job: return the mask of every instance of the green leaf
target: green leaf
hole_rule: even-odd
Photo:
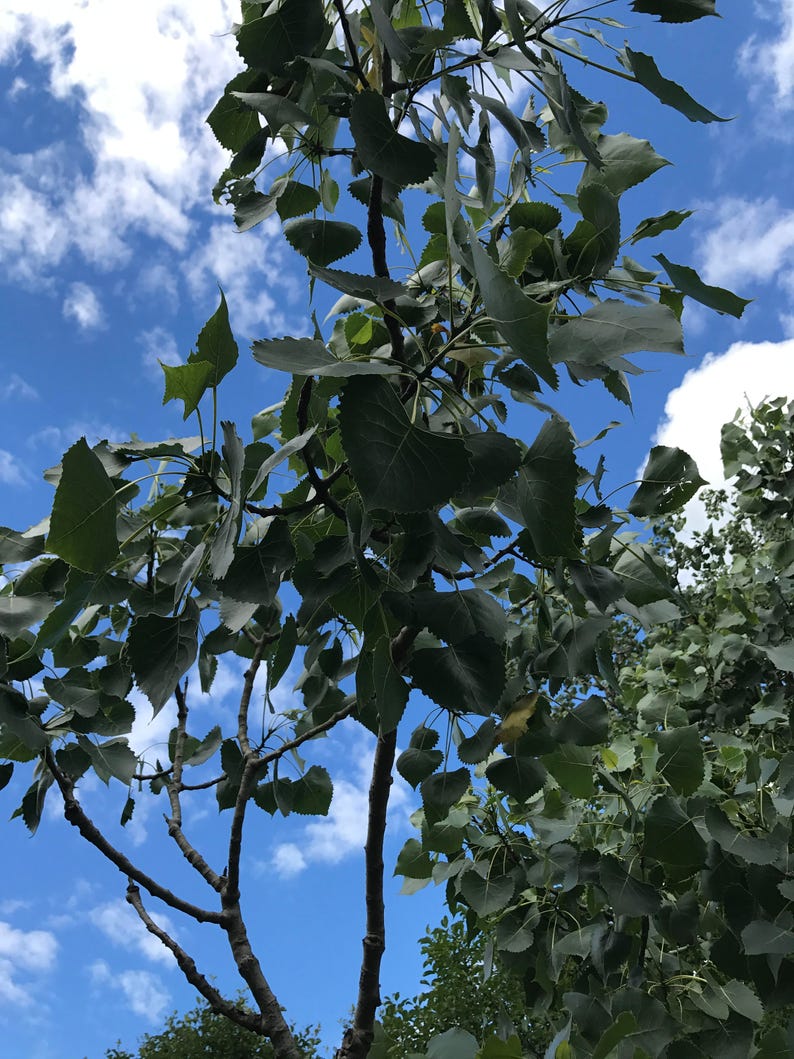
[[[277,517],[271,522],[263,539],[253,547],[239,547],[221,585],[222,591],[233,599],[261,604],[271,602],[275,596],[283,573],[292,566],[295,560],[295,551],[286,521]]]
[[[159,712],[174,692],[176,685],[194,662],[197,654],[198,611],[193,601],[188,601],[184,611],[175,617],[167,617],[154,614],[136,617],[132,623],[127,642],[127,655],[137,683],[150,700],[155,713]]]
[[[61,477],[56,490],[47,542],[48,549],[73,566],[88,572],[100,572],[108,568],[118,556],[119,545],[116,533],[116,490],[99,457],[91,450],[83,436],[63,456]]]
[[[298,780],[293,782],[291,791],[292,799],[292,811],[301,815],[317,815],[326,816],[330,808],[333,794],[333,786],[330,776],[325,768],[313,764]]]
[[[592,1059],[607,1059],[622,1040],[637,1030],[637,1023],[633,1014],[628,1011],[622,1011],[609,1028],[602,1034],[594,1050]]]
[[[777,669],[791,673],[794,673],[794,640],[790,640],[773,646],[763,645],[757,645],[759,650],[763,652]]]
[[[48,744],[48,738],[37,719],[30,715],[27,700],[23,694],[5,685],[0,684],[0,726],[3,730],[3,735],[11,734],[31,751],[36,752],[43,750]],[[5,753],[1,756],[11,756]]]
[[[605,700],[594,694],[578,705],[553,728],[553,738],[560,743],[572,743],[584,747],[605,744],[608,739],[608,714]]]
[[[715,0],[632,0],[632,9],[638,13],[657,15],[660,22],[677,23],[687,23],[708,16],[716,16]]]
[[[574,441],[568,424],[554,414],[546,420],[529,450],[519,471],[516,498],[522,520],[528,531],[537,555],[577,557],[579,553],[575,512],[575,498],[578,477],[574,452]]]
[[[398,856],[394,872],[395,876],[399,875],[413,879],[430,879],[432,872],[432,863],[428,855],[424,851],[420,842],[416,839],[409,838]]]
[[[460,875],[460,891],[467,902],[479,916],[486,916],[503,909],[512,899],[516,884],[511,876],[489,873],[487,864],[478,863]]]
[[[553,363],[569,362],[591,366],[609,365],[610,361],[626,355],[642,351],[684,354],[682,329],[679,321],[670,309],[657,303],[641,305],[610,299],[596,305],[580,316],[571,318],[554,329],[549,344],[549,354]]]
[[[760,1022],[764,1015],[764,1008],[755,992],[745,983],[733,979],[719,987],[732,1009],[744,1017],[754,1022]]]
[[[630,875],[617,859],[610,855],[602,855],[599,862],[600,881],[616,914],[634,917],[651,915],[658,911],[661,905],[658,889]]]
[[[293,455],[303,449],[316,432],[316,427],[312,426],[307,430],[291,439],[277,451],[269,456],[260,464],[252,481],[248,486],[247,496],[255,496],[264,483],[269,474],[278,466]]]
[[[276,204],[276,209],[281,220],[285,221],[290,218],[304,215],[313,211],[321,203],[321,198],[316,189],[309,185],[293,181],[287,181],[277,199]]]
[[[494,597],[479,589],[466,589],[461,591],[441,592],[433,590],[416,590],[408,594],[388,593],[384,595],[384,602],[403,624],[426,627],[435,635],[449,643],[455,644],[470,637],[484,636],[500,644],[504,639],[507,627],[506,613]]]
[[[604,276],[614,264],[620,245],[620,214],[616,196],[601,182],[591,182],[580,187],[577,199],[585,223],[592,226],[592,236],[579,252],[579,257],[574,266],[574,271],[580,275]]]
[[[412,423],[395,389],[385,379],[360,377],[348,380],[341,398],[339,419],[343,442],[354,480],[368,509],[380,508],[396,512],[417,512],[438,506],[457,493],[470,474],[471,462],[463,439],[446,434],[432,432]]]
[[[8,784],[13,776],[14,766],[12,762],[9,762],[0,764],[0,790],[4,789]]]
[[[531,945],[533,938],[533,929],[539,919],[537,909],[530,905],[528,910],[526,906],[513,909],[506,913],[498,922],[496,932],[496,945],[500,952],[523,952]]]
[[[20,533],[6,527],[0,527],[0,565],[27,562],[41,555],[45,549],[45,538],[43,534],[34,534]]]
[[[539,201],[517,203],[509,210],[509,219],[511,228],[515,229],[519,227],[537,231],[542,235],[546,235],[562,223],[562,214],[558,208],[548,203]]]
[[[506,342],[521,359],[552,387],[556,388],[557,376],[548,359],[548,324],[552,303],[544,304],[533,300],[505,273],[499,268],[479,242],[473,228],[470,232],[470,244],[476,277],[487,313]]]
[[[475,634],[448,647],[417,649],[410,661],[410,673],[416,685],[438,705],[457,712],[487,715],[495,709],[505,683],[505,666],[503,652],[493,641]]]
[[[497,488],[514,476],[522,460],[522,453],[517,443],[512,439],[494,430],[467,433],[464,437],[464,442],[471,458],[472,470],[463,490],[456,498],[467,504],[475,503],[485,497],[495,496]]]
[[[664,166],[670,165],[669,161],[656,153],[649,141],[635,138],[625,133],[614,135],[603,135],[598,138],[596,147],[603,162],[603,167],[599,169],[590,163],[586,166],[581,179],[580,186],[596,181],[603,183],[613,195],[619,196],[630,188],[642,182]]]
[[[666,271],[673,284],[685,295],[722,314],[729,314],[739,319],[751,299],[744,299],[729,291],[719,287],[706,285],[700,278],[696,271],[690,267],[671,262],[661,253],[654,257]]]
[[[421,793],[424,810],[429,822],[437,821],[446,816],[447,812],[468,790],[471,780],[469,772],[465,767],[454,771],[446,771],[432,775],[423,780],[421,784]]]
[[[285,125],[296,126],[315,124],[314,119],[309,114],[296,104],[287,98],[277,93],[261,92],[245,92],[233,91],[231,94],[247,106],[264,116],[273,136],[276,136]]]
[[[543,764],[562,788],[577,798],[590,798],[594,792],[593,772],[593,751],[586,747],[580,747],[573,744],[563,744],[554,753],[543,755],[542,760]]]
[[[533,152],[542,151],[546,145],[544,136],[534,123],[522,120],[499,99],[474,92],[470,92],[471,97],[485,110],[494,115],[517,146],[522,160],[527,166],[531,165]]]
[[[138,759],[125,741],[110,741],[100,744],[95,743],[83,736],[78,736],[79,746],[89,755],[94,771],[106,786],[111,778],[115,778],[126,786],[130,784],[137,769]]]
[[[724,852],[735,855],[750,864],[763,865],[773,864],[782,852],[780,845],[774,842],[768,837],[755,837],[741,832],[732,825],[725,814],[718,806],[708,805],[705,811],[705,821],[709,832]]]
[[[376,360],[340,360],[327,348],[324,342],[314,339],[296,339],[288,337],[282,339],[260,340],[253,343],[252,348],[254,359],[269,368],[303,376],[318,376],[347,378],[356,375],[393,374],[399,371],[399,366],[394,363]]]
[[[706,846],[690,819],[676,801],[666,795],[659,798],[652,804],[645,817],[645,833],[644,854],[665,864],[683,868],[700,868],[705,862]]]
[[[248,65],[267,74],[271,77],[282,73],[286,65],[299,56],[312,56],[321,43],[329,34],[329,28],[325,18],[322,0],[279,0],[268,6],[266,15],[254,18],[240,26],[237,32],[237,51]]]
[[[196,409],[200,401],[210,384],[210,379],[213,375],[213,366],[205,360],[173,366],[161,363],[165,378],[163,405],[172,400],[181,400],[184,406],[183,419],[187,419]]]
[[[625,53],[630,69],[637,81],[658,98],[663,104],[675,109],[694,122],[710,123],[716,121],[723,122],[731,119],[721,118],[694,100],[679,84],[662,76],[652,56],[639,52],[635,52],[626,46]]]
[[[373,702],[380,721],[381,732],[385,734],[395,730],[400,722],[408,701],[409,691],[408,686],[397,670],[392,660],[389,640],[384,637],[378,641],[373,649],[365,647],[361,655],[356,672],[356,692],[359,709],[364,709]]]
[[[210,731],[192,750],[184,763],[187,766],[198,766],[204,763],[212,757],[221,745],[223,737],[220,726],[215,726]]]
[[[417,142],[397,132],[390,119],[384,98],[379,92],[363,91],[354,98],[350,113],[350,128],[361,165],[372,172],[400,186],[422,183],[432,175],[436,165],[436,156],[427,144]]]
[[[681,211],[671,210],[662,215],[647,218],[638,224],[631,238],[632,245],[643,238],[655,237],[665,231],[671,231],[677,229],[687,218],[693,214],[692,210]]]
[[[284,676],[293,658],[298,638],[297,624],[293,615],[288,615],[284,622],[275,652],[268,668],[268,684],[271,688],[276,686]]]
[[[510,756],[491,763],[486,769],[486,777],[494,787],[520,802],[526,801],[543,788],[547,774],[545,767],[536,758]]]
[[[682,450],[665,446],[655,446],[651,451],[643,475],[643,479],[628,505],[628,511],[638,517],[653,517],[679,509],[706,483],[700,476],[694,460]]]
[[[769,921],[759,920],[754,920],[743,929],[741,935],[745,953],[749,956],[762,955],[760,956],[791,955],[794,951],[794,934],[789,930]]]
[[[49,596],[36,594],[22,596],[8,595],[0,595],[0,634],[13,637],[17,636],[20,632],[41,621],[53,610],[54,605],[53,601]]]
[[[377,276],[367,276],[326,268],[310,263],[309,273],[342,293],[364,300],[382,304],[407,294],[406,288],[393,280]]]
[[[221,146],[231,151],[237,152],[243,149],[255,135],[261,131],[260,122],[255,112],[241,104],[231,86],[243,87],[251,82],[251,75],[249,71],[244,71],[230,82],[223,95],[205,120],[210,127]]]
[[[689,726],[655,734],[655,740],[659,749],[657,770],[677,793],[687,795],[694,793],[702,783],[704,776],[704,755],[700,732],[697,726]]]
[[[197,341],[197,349],[188,358],[188,364],[203,363],[209,364],[211,369],[208,379],[208,385],[212,388],[216,388],[224,376],[234,368],[238,358],[238,349],[230,327],[227,303],[223,291],[221,291],[219,307],[206,323],[199,334]]]
[[[242,523],[242,476],[245,458],[245,450],[233,423],[222,420],[221,424],[224,440],[222,446],[222,453],[228,476],[229,505],[224,512],[217,527],[211,546],[209,564],[213,578],[220,579],[225,575],[233,559]],[[252,484],[251,491],[256,491]]]
[[[284,225],[284,236],[293,248],[316,265],[325,266],[352,253],[361,243],[361,232],[354,225],[344,222],[310,218],[302,218],[289,221]]]
[[[397,758],[396,767],[401,776],[414,788],[421,782],[434,773],[445,757],[442,752],[432,749],[426,749],[410,746]]]
[[[425,1059],[475,1059],[478,1049],[477,1041],[468,1031],[456,1027],[430,1039],[428,1043]]]

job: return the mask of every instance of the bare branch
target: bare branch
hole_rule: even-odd
[[[396,745],[396,730],[378,737],[369,792],[369,810],[367,836],[365,848],[366,870],[365,900],[366,904],[366,932],[363,942],[363,954],[360,973],[358,997],[352,1024],[345,1033],[336,1059],[367,1059],[373,1039],[375,1013],[381,1002],[379,977],[382,957],[385,950],[385,910],[383,896],[383,846],[386,824],[386,817]]]
[[[180,795],[183,789],[182,780],[188,711],[185,690],[177,684],[175,691],[177,703],[177,731],[174,748],[173,767],[173,776],[166,786],[171,809],[171,817],[166,819],[169,834],[187,861],[205,880],[219,894],[223,887],[223,880],[186,837],[182,829],[182,813]]]
[[[261,663],[265,647],[272,640],[264,636],[257,641],[250,664],[244,675],[244,683],[238,713],[238,739],[243,756],[251,754],[251,748],[248,735],[248,715],[255,679]]]
[[[215,1012],[224,1016],[244,1028],[256,1033],[262,1033],[262,1017],[253,1012],[246,1010],[226,1000],[207,980],[198,970],[195,962],[175,940],[151,918],[144,907],[138,887],[130,880],[127,890],[126,900],[133,907],[148,931],[156,937],[174,956],[179,967],[187,980],[204,998]]]
[[[110,843],[86,814],[76,797],[73,781],[58,766],[50,749],[45,752],[45,761],[57,784],[64,800],[64,815],[68,822],[77,828],[82,837],[97,849],[126,876],[141,886],[153,896],[161,900],[170,907],[189,916],[198,922],[222,924],[222,913],[204,909],[182,899],[147,875]]]

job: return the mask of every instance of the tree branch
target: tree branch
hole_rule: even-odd
[[[141,886],[153,896],[161,900],[170,907],[187,915],[200,923],[213,923],[221,925],[223,914],[204,909],[180,898],[146,874],[110,843],[86,814],[75,795],[74,783],[57,765],[50,749],[45,752],[45,761],[61,792],[64,802],[64,816],[69,823],[76,827],[82,837],[97,849],[126,876]]]
[[[168,833],[191,866],[195,869],[216,892],[220,893],[223,887],[223,880],[186,837],[182,829],[182,813],[180,797],[182,789],[182,774],[188,712],[185,690],[178,683],[175,690],[177,705],[177,733],[175,741],[172,778],[166,785],[172,816],[166,818]]]
[[[366,876],[365,892],[366,912],[366,932],[363,942],[363,953],[360,973],[358,997],[352,1024],[345,1032],[341,1046],[337,1053],[337,1059],[367,1059],[373,1039],[375,1013],[381,1002],[379,977],[382,957],[385,950],[385,912],[383,896],[383,846],[386,824],[386,817],[396,745],[396,730],[384,735],[379,735],[376,747],[369,793],[369,807],[367,836],[365,848]]]
[[[173,954],[180,969],[189,983],[205,998],[213,1011],[224,1016],[244,1028],[256,1033],[262,1033],[262,1020],[260,1016],[251,1011],[247,1011],[228,1001],[216,990],[199,971],[194,961],[176,941],[151,918],[144,907],[138,887],[131,880],[128,885],[126,899],[136,912],[148,931],[152,934]]]

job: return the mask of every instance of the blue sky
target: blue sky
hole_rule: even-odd
[[[0,523],[22,529],[45,515],[52,497],[40,474],[75,440],[189,433],[174,404],[162,408],[159,361],[184,360],[223,286],[243,354],[252,339],[309,332],[303,264],[269,223],[241,236],[209,192],[226,159],[202,120],[238,64],[227,28],[239,13],[233,0],[140,0],[123,10],[112,0],[5,0],[0,11],[0,455]],[[718,428],[745,400],[794,391],[794,0],[719,0],[724,19],[666,28],[616,9],[642,32],[632,43],[655,54],[661,68],[711,109],[737,118],[727,125],[695,126],[641,92],[597,81],[611,108],[608,130],[649,137],[657,151],[675,163],[625,197],[629,222],[673,208],[697,210],[686,225],[653,248],[676,261],[693,263],[705,279],[755,299],[740,322],[689,308],[685,316],[688,358],[642,357],[649,373],[636,381],[634,415],[592,386],[567,406],[581,438],[613,418],[625,424],[606,438],[611,487],[631,480],[653,441],[682,446],[696,457],[707,480],[719,482]],[[54,801],[32,840],[18,821],[5,824],[0,892],[0,1038],[12,1059],[99,1059],[118,1036],[129,1045],[141,1031],[158,1029],[166,1012],[193,1003],[168,955],[149,939],[123,901],[123,880],[65,825]],[[355,996],[361,932],[361,855],[370,743],[352,722],[334,751],[330,741],[312,749],[312,759],[327,765],[337,784],[329,819],[256,822],[245,863],[249,915],[273,985],[296,1023],[322,1022],[329,1043]],[[395,880],[389,914],[390,948],[384,968],[383,991],[414,992],[420,977],[416,938],[440,916],[440,893],[399,896]],[[124,835],[116,824],[125,794],[98,785],[83,787],[88,811],[149,866],[163,861],[159,805],[143,801]],[[281,396],[280,380],[243,355],[240,370],[224,383],[222,412],[245,428],[252,415]],[[224,990],[237,987],[218,939],[176,922],[175,931]],[[410,831],[414,794],[398,783],[393,797],[389,850],[391,861]],[[229,665],[197,712],[210,728],[229,705],[240,674]],[[140,698],[134,745],[155,748],[171,726],[167,710],[152,724]],[[217,823],[210,805],[186,819],[197,844],[213,849]],[[0,811],[9,816],[16,787],[0,794]],[[395,268],[410,264],[393,247]]]

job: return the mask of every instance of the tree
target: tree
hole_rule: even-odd
[[[706,495],[713,522],[686,542],[680,518],[656,525],[656,557],[644,544],[634,558],[645,598],[635,615],[647,623],[649,607],[665,609],[643,636],[629,636],[622,669],[539,702],[516,746],[485,770],[487,777],[518,763],[530,748],[550,778],[527,797],[517,768],[509,791],[480,788],[453,810],[464,839],[446,861],[433,851],[432,830],[424,821],[414,863],[424,857],[434,878],[450,877],[451,902],[492,934],[498,958],[524,979],[527,1016],[536,1025],[528,1055],[554,1054],[564,1041],[574,1056],[783,1056],[794,1048],[794,933],[791,826],[794,756],[791,752],[792,674],[794,670],[794,535],[791,528],[794,407],[776,399],[723,428],[723,463],[736,491]],[[663,597],[664,580],[655,576],[661,555],[674,576],[675,605]],[[548,1010],[556,1025],[547,1031],[536,1015]],[[534,637],[537,626],[530,616],[526,632]]]
[[[388,1056],[397,1059],[425,1051],[432,1038],[453,1028],[460,1028],[479,1038],[501,1024],[522,1029],[529,1024],[521,983],[517,977],[499,967],[488,967],[492,960],[486,933],[468,927],[461,918],[450,920],[445,915],[437,927],[428,929],[419,942],[424,958],[422,984],[424,988],[418,995],[408,998],[398,994],[385,998],[380,1014]]]
[[[214,1012],[203,1000],[183,1016],[173,1014],[167,1018],[164,1030],[156,1034],[145,1034],[134,1055],[118,1046],[107,1051],[105,1059],[205,1059],[210,1056],[214,1059],[273,1059],[273,1046],[261,1036]],[[311,1030],[294,1033],[299,1053],[303,1059],[317,1059],[319,1040]]]
[[[231,204],[241,231],[277,213],[287,242],[306,259],[309,293],[323,283],[339,294],[330,335],[264,338],[252,346],[257,362],[288,375],[285,400],[255,416],[247,445],[232,421],[218,419],[219,387],[239,357],[224,296],[185,364],[164,367],[166,397],[198,417],[198,436],[123,444],[74,444],[49,476],[56,489],[47,529],[2,532],[0,555],[8,580],[0,595],[2,780],[28,765],[33,777],[17,813],[34,832],[49,791],[62,799],[66,820],[127,879],[127,900],[214,1011],[271,1040],[276,1059],[298,1059],[299,1048],[255,951],[240,901],[240,857],[249,812],[326,814],[333,794],[329,774],[316,762],[285,776],[287,756],[349,721],[368,728],[375,741],[366,848],[366,928],[356,1009],[337,1054],[352,1059],[370,1054],[385,944],[382,842],[397,742],[428,698],[435,703],[412,733],[396,767],[419,790],[434,843],[470,781],[469,766],[543,687],[609,665],[610,602],[642,593],[654,570],[619,531],[626,522],[600,496],[601,467],[585,472],[570,425],[551,405],[562,372],[579,385],[597,381],[626,403],[634,352],[683,352],[680,316],[685,295],[739,317],[746,302],[657,254],[667,276],[620,253],[620,197],[666,164],[646,140],[602,131],[608,111],[569,84],[567,69],[579,62],[647,90],[694,122],[720,120],[659,71],[652,57],[616,43],[625,31],[606,11],[626,4],[585,5],[451,0],[432,8],[413,0],[346,9],[343,0],[244,0],[235,39],[244,66],[207,119],[219,142],[234,154],[214,193]],[[144,784],[165,802],[168,835],[207,888],[203,904],[171,890],[159,872],[112,843],[89,818],[80,799],[80,779],[91,771],[128,789],[120,819],[128,822]],[[226,1000],[151,912],[151,901],[224,934],[253,1008]],[[628,508],[633,515],[659,515],[691,496],[701,482],[692,461],[678,450],[656,449]],[[220,656],[230,653],[249,661],[232,727],[195,730],[187,678],[196,665],[202,690],[210,692]],[[174,710],[167,760],[140,761],[128,745],[134,682],[156,710]],[[227,823],[225,868],[194,846],[182,823],[185,799],[214,798]],[[531,747],[489,767],[488,777],[501,791],[527,799],[546,781]],[[714,0],[632,0],[632,11],[681,25],[716,13]],[[579,716],[550,736],[563,768],[585,774]],[[270,695],[291,664],[301,667],[301,702],[288,717],[268,714]],[[456,881],[481,912],[492,911],[493,890],[479,860]],[[416,268],[401,283],[390,274],[387,219],[413,255]],[[679,226],[687,214],[673,211],[644,220],[628,238],[634,243]],[[521,402],[542,421],[529,442],[506,430]],[[350,165],[347,203],[358,224],[332,218],[341,194],[337,177]],[[330,267],[366,243],[365,275]],[[515,145],[510,162],[498,164],[490,141],[498,129]],[[409,849],[400,869],[421,873],[425,861]],[[258,670],[268,674],[264,704],[252,696]],[[277,491],[275,468],[292,472],[292,484]],[[435,718],[459,744],[456,754],[429,719]],[[535,640],[523,623],[527,607],[536,615]],[[499,84],[514,85],[519,117]],[[611,546],[621,554],[612,568],[602,564]],[[471,716],[488,720],[469,738]]]

